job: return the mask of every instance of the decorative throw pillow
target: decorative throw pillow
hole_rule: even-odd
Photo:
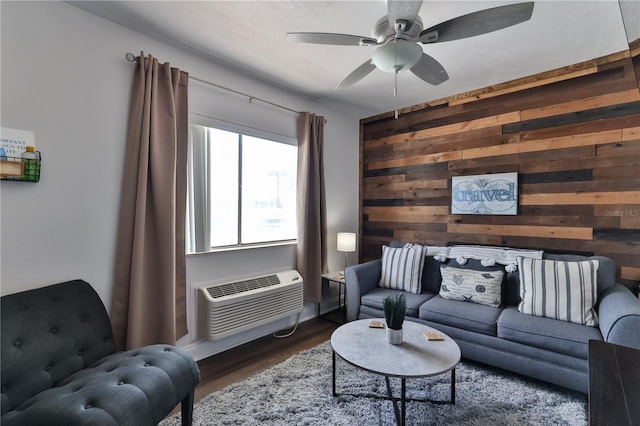
[[[445,265],[441,265],[441,269],[442,281],[439,295],[446,299],[471,302],[496,307],[501,306],[501,286],[505,272],[501,270],[489,270],[485,271],[457,268]]]
[[[422,273],[426,251],[424,246],[408,244],[401,248],[392,248],[387,246],[383,246],[381,279],[379,285],[381,287],[402,290],[417,294],[421,292],[421,281]]]
[[[597,300],[597,273],[600,263],[596,260],[572,262],[566,261],[542,260],[519,257],[518,262],[521,301],[518,306],[519,311],[526,314],[551,318],[597,327],[598,321],[594,307]]]

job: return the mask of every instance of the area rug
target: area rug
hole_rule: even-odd
[[[392,403],[388,400],[366,396],[355,396],[346,394],[372,394],[385,395],[386,387],[384,377],[357,369],[337,357],[337,391],[340,396],[332,397],[332,353],[329,341],[293,356],[287,360],[259,374],[204,397],[194,408],[194,425],[263,425],[288,426],[309,425],[318,426],[395,425],[395,418]],[[407,425],[475,425],[479,426],[498,425],[587,425],[587,399],[585,395],[477,364],[463,361],[456,369],[456,405],[422,402],[407,402]],[[427,379],[407,380],[407,397],[423,399],[446,400],[450,397],[450,373]],[[163,420],[162,426],[180,425],[180,414]],[[392,379],[391,384],[399,395],[400,381]]]

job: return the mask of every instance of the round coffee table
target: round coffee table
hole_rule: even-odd
[[[449,336],[431,327],[410,321],[405,321],[403,325],[403,343],[394,345],[387,342],[385,328],[370,328],[369,323],[372,319],[363,319],[344,324],[334,331],[331,337],[331,343],[333,351],[333,396],[337,396],[336,389],[336,355],[358,368],[385,376],[388,393],[387,397],[393,402],[397,423],[404,426],[406,418],[406,379],[423,378],[439,375],[451,371],[451,398],[450,403],[455,404],[455,369],[461,358],[460,348]],[[401,398],[393,398],[389,381],[390,377],[401,378]],[[426,332],[437,332],[445,339],[441,341],[430,341],[422,334]],[[398,400],[402,406],[400,411],[397,406]],[[379,321],[384,323],[384,319],[373,319]],[[425,399],[416,401],[430,401]]]

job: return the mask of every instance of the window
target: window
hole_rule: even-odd
[[[296,240],[296,193],[297,147],[289,141],[273,140],[196,124],[189,124],[189,165],[187,217],[187,252],[199,252],[217,248]]]

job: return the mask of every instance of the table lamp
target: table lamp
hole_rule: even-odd
[[[339,232],[337,235],[337,251],[345,253],[345,269],[348,265],[348,252],[356,252],[356,234],[348,232]],[[344,274],[344,271],[341,272]]]

